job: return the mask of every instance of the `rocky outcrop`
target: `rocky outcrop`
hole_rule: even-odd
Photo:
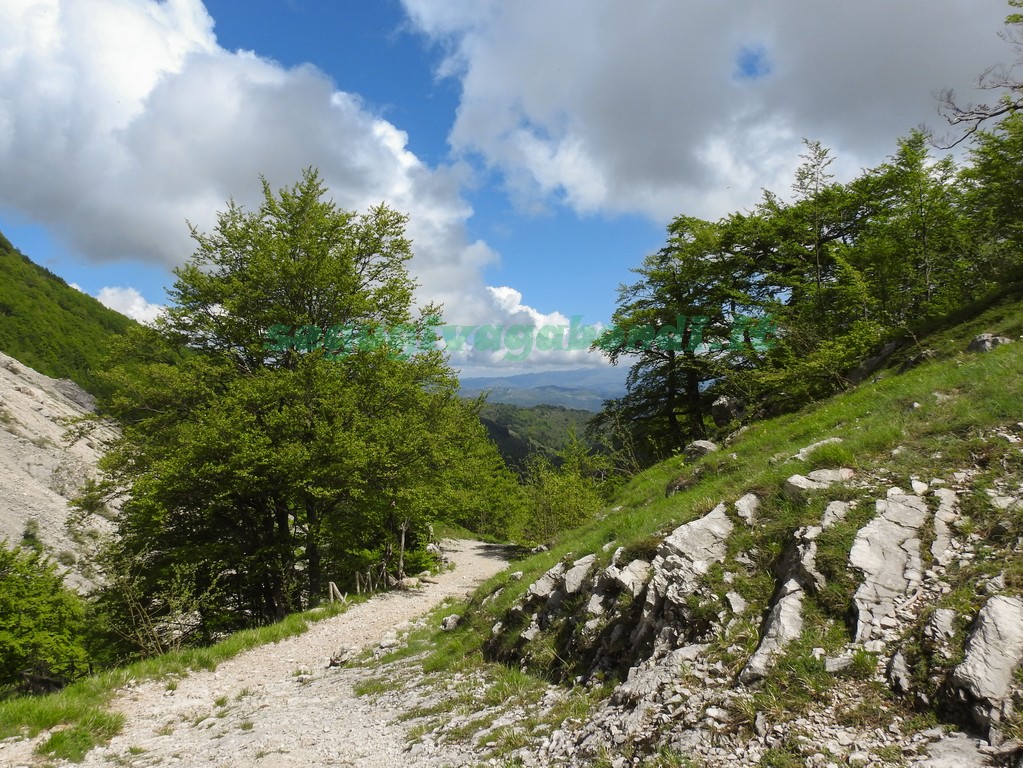
[[[652,576],[647,592],[640,623],[632,634],[631,643],[639,646],[655,635],[655,655],[671,649],[680,638],[688,636],[686,625],[691,618],[690,597],[696,594],[700,579],[709,569],[711,565],[725,559],[727,539],[734,527],[726,512],[726,507],[723,502],[701,518],[676,528],[662,543],[652,564]]]
[[[988,600],[978,615],[966,645],[966,658],[952,673],[951,684],[955,696],[969,707],[974,720],[988,731],[989,738],[996,743],[1000,741],[999,726],[1013,710],[1011,696],[1014,685],[1014,673],[1023,663],[1023,600],[1017,597],[995,596]]]
[[[850,565],[863,574],[863,582],[853,597],[858,614],[855,636],[856,642],[865,642],[880,637],[885,629],[891,629],[899,624],[895,616],[897,605],[922,583],[919,529],[930,515],[924,499],[894,487],[888,493],[887,498],[876,501],[877,516],[857,534],[850,553]]]
[[[800,636],[803,626],[802,614],[803,586],[795,579],[790,579],[785,582],[775,600],[765,623],[765,627],[759,647],[740,674],[739,681],[748,684],[765,677],[775,657],[784,650],[786,645]]]
[[[706,440],[697,440],[685,446],[684,453],[686,460],[690,461],[694,461],[702,457],[719,450],[718,446],[713,442]]]
[[[1009,572],[977,581],[977,591],[990,595],[970,634],[963,662],[965,617],[941,602],[953,589],[949,573],[958,574],[978,556],[983,539],[959,524],[959,501],[974,474],[966,469],[929,482],[910,475],[909,490],[881,485],[873,504],[874,516],[853,535],[848,526],[832,537],[825,533],[834,526],[847,525],[861,501],[832,500],[824,504],[819,523],[798,527],[770,563],[776,586],[766,606],[750,596],[765,564],[762,527],[778,498],[748,493],[670,531],[661,542],[652,561],[623,562],[625,549],[620,546],[603,569],[591,557],[557,564],[529,588],[523,639],[587,637],[589,645],[557,646],[558,659],[586,659],[570,671],[577,682],[619,676],[621,683],[584,723],[552,731],[537,754],[548,764],[583,766],[609,750],[612,755],[646,754],[666,745],[707,765],[758,765],[774,749],[790,750],[795,738],[810,766],[828,765],[818,749],[824,749],[835,764],[887,765],[878,755],[901,749],[907,765],[1012,764],[1015,746],[985,747],[960,735],[951,737],[941,728],[903,732],[897,716],[886,729],[840,724],[855,700],[857,685],[872,686],[884,680],[903,700],[946,713],[959,725],[976,724],[994,744],[1022,691],[1014,675],[1023,662],[1023,598],[1003,595],[1012,581]],[[771,725],[767,712],[751,712],[766,678],[779,685],[773,669],[788,648],[812,632],[841,628],[843,596],[851,600],[852,638],[841,647],[832,636],[811,650],[821,673],[834,675],[834,689],[811,706],[812,714]],[[855,479],[851,469],[828,469],[789,478],[784,494],[817,506],[825,489]],[[1006,516],[995,535],[1019,537],[1008,515],[1016,506],[998,501],[1023,496],[1011,483],[994,484],[991,506]],[[856,493],[876,487],[877,475],[866,472],[856,481]],[[835,441],[823,441],[790,458],[798,460]],[[835,550],[836,542],[852,539],[848,550]],[[613,765],[632,764],[624,756]]]
[[[1012,339],[988,333],[982,333],[977,336],[971,341],[967,347],[967,352],[987,352],[1001,345],[1012,343]]]

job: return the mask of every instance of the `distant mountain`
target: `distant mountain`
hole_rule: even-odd
[[[629,368],[608,366],[600,368],[589,368],[521,374],[503,377],[461,377],[461,391],[464,396],[473,397],[485,391],[489,392],[488,403],[503,403],[527,407],[546,404],[572,409],[596,412],[600,411],[604,400],[620,397],[626,393],[625,380]]]
[[[107,342],[113,337],[124,333],[135,321],[107,308],[95,299],[69,286],[64,280],[31,261],[0,234],[0,350],[46,376],[71,379],[87,390],[94,390],[96,382],[91,373],[102,359]]]

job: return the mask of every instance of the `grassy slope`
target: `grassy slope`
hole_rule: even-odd
[[[55,378],[70,378],[87,390],[95,385],[91,373],[102,357],[105,345],[110,338],[123,333],[134,321],[104,306],[92,297],[70,287],[62,280],[20,253],[0,233],[0,350],[42,373]]]
[[[737,524],[724,569],[712,569],[709,580],[719,579],[723,570],[742,571],[732,558],[740,552],[755,552],[755,565],[725,589],[734,589],[757,608],[727,636],[714,643],[720,659],[736,673],[756,647],[759,615],[766,609],[775,586],[772,568],[797,527],[817,523],[828,499],[862,498],[857,509],[819,541],[818,565],[829,578],[829,587],[808,604],[804,638],[780,662],[758,693],[754,706],[775,712],[779,718],[795,716],[832,684],[808,652],[817,645],[833,650],[851,639],[847,618],[856,584],[847,572],[848,552],[857,529],[873,516],[873,499],[888,486],[909,487],[911,477],[946,478],[959,469],[981,467],[971,494],[963,498],[959,534],[978,533],[984,540],[976,563],[950,572],[953,589],[941,604],[959,609],[966,622],[982,601],[974,586],[982,577],[1005,571],[1008,594],[1023,593],[1023,557],[1008,555],[1014,541],[1023,534],[1023,514],[1007,520],[993,508],[984,491],[999,479],[1023,485],[1023,454],[1018,447],[991,434],[998,427],[1019,433],[1023,412],[1023,343],[1015,343],[982,355],[963,352],[971,337],[985,331],[1018,339],[1023,330],[1023,301],[1011,294],[962,324],[938,330],[915,349],[934,348],[941,358],[899,375],[893,366],[857,388],[792,414],[750,426],[732,445],[690,467],[673,458],[645,471],[620,491],[607,514],[563,536],[550,551],[524,559],[511,569],[525,572],[520,581],[502,573],[480,588],[468,605],[445,610],[464,615],[457,632],[423,631],[400,655],[428,654],[424,669],[444,679],[483,670],[496,687],[516,686],[517,694],[509,700],[532,712],[549,679],[568,679],[582,671],[557,643],[558,626],[529,643],[524,657],[510,650],[523,627],[509,626],[498,640],[489,642],[495,621],[508,621],[507,609],[520,600],[527,587],[555,563],[596,552],[599,564],[607,562],[616,546],[626,546],[635,555],[650,554],[662,537],[678,525],[701,516],[722,501],[733,501],[746,492],[755,491],[763,500],[759,524],[751,530]],[[789,503],[780,492],[785,479],[794,473],[842,465],[851,466],[873,489],[834,489],[803,504]],[[575,688],[547,721],[558,728],[557,718],[574,706],[581,716],[595,696],[610,689]],[[477,694],[462,692],[452,698],[451,715],[478,712],[492,696],[481,687]],[[511,729],[488,734],[498,757],[530,740]],[[789,459],[801,448],[832,435],[844,442],[819,449],[805,463]],[[700,479],[681,493],[666,498],[666,485],[680,476],[696,473]],[[503,657],[528,666],[533,682],[522,682],[520,671],[491,661]],[[870,689],[869,695],[892,701],[890,692]],[[921,724],[934,716],[923,713]]]

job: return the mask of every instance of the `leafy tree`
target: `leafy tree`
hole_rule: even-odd
[[[633,271],[642,278],[632,285],[619,287],[618,307],[612,318],[612,327],[593,344],[606,352],[613,365],[624,359],[635,359],[627,379],[628,395],[607,406],[601,423],[624,418],[634,425],[637,443],[648,457],[661,457],[682,448],[687,441],[706,436],[710,405],[716,395],[707,387],[719,379],[728,362],[757,354],[747,321],[758,313],[757,301],[751,292],[750,268],[743,254],[730,252],[723,245],[723,226],[682,215],[669,224],[667,245]]]
[[[57,566],[36,549],[20,547],[10,549],[4,540],[0,545],[0,687],[18,682],[23,671],[36,670],[47,676],[69,675],[76,670],[85,670],[88,660],[83,642],[83,608],[77,595],[65,588]]]
[[[606,456],[594,455],[573,435],[567,447],[556,454],[558,466],[544,454],[534,454],[528,459],[525,489],[528,508],[521,535],[528,541],[549,541],[562,532],[582,524],[592,517],[604,504],[606,497],[603,492],[612,464]]]
[[[478,406],[458,398],[456,379],[433,344],[434,306],[412,317],[413,282],[404,266],[413,254],[404,233],[405,217],[381,205],[361,215],[336,208],[314,171],[307,171],[299,183],[275,195],[266,184],[260,209],[248,213],[231,203],[210,234],[192,232],[198,246],[190,262],[176,272],[172,307],[153,329],[136,329],[119,351],[107,376],[116,393],[103,401],[103,411],[122,424],[122,437],[103,461],[111,485],[128,492],[111,558],[112,582],[133,583],[142,599],[131,611],[110,592],[104,605],[126,625],[142,614],[153,625],[173,618],[179,595],[189,596],[201,618],[194,634],[197,641],[241,625],[276,620],[319,599],[328,579],[344,584],[359,569],[379,564],[400,578],[408,555],[429,541],[431,522],[469,514],[457,505],[475,503],[473,515],[482,516],[477,494],[495,455],[478,420]],[[136,570],[117,574],[118,563]],[[271,343],[284,333],[290,344]]]

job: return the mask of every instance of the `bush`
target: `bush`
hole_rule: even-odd
[[[18,682],[23,671],[34,670],[46,676],[59,678],[72,676],[74,671],[86,668],[87,657],[83,645],[84,620],[82,604],[77,595],[66,588],[55,564],[35,549],[20,547],[10,549],[4,540],[0,545],[0,687]]]

